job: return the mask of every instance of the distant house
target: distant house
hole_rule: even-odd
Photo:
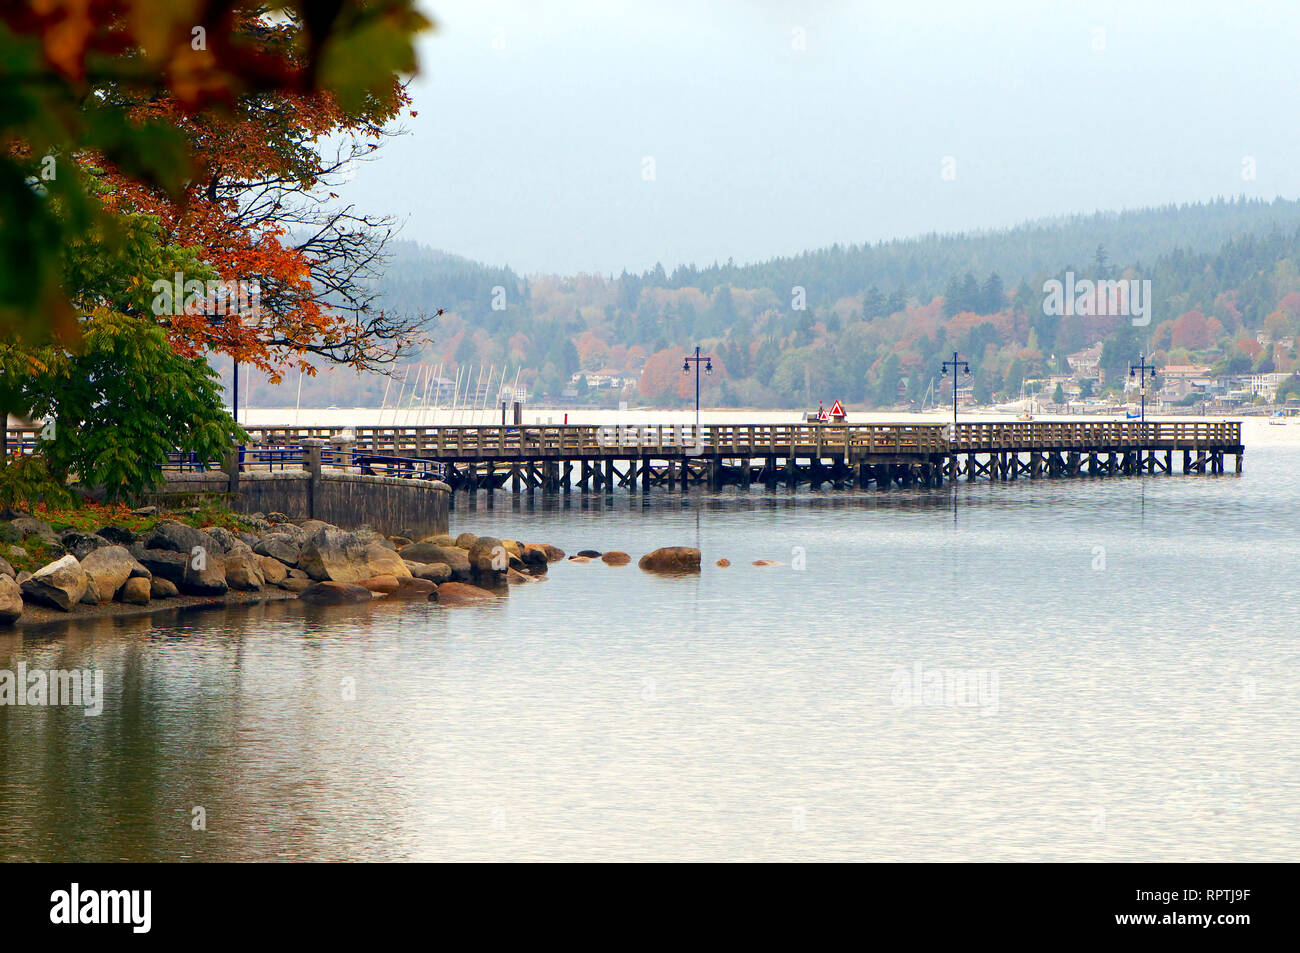
[[[1193,393],[1204,393],[1216,383],[1209,366],[1195,365],[1168,365],[1160,371],[1159,379],[1161,383],[1159,394],[1165,399],[1172,401],[1181,400]]]
[[[1078,379],[1092,379],[1100,382],[1102,377],[1100,363],[1103,347],[1103,343],[1099,341],[1089,347],[1066,356],[1073,376]]]
[[[1240,379],[1249,393],[1256,396],[1263,396],[1267,402],[1271,402],[1275,399],[1278,388],[1281,383],[1292,375],[1288,373],[1269,372],[1269,373],[1253,374]]]
[[[609,368],[585,374],[588,386],[592,388],[622,388],[630,384],[636,383],[637,378],[633,376],[625,376],[620,370]],[[571,380],[575,383],[583,375],[581,373],[572,375]]]

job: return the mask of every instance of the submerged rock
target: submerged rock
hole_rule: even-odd
[[[314,583],[310,585],[300,593],[299,598],[303,601],[313,605],[339,605],[364,603],[372,600],[373,596],[370,590],[362,586],[348,583],[327,580]]]
[[[486,601],[495,599],[499,597],[499,593],[468,584],[457,582],[443,583],[428,599],[434,601],[444,605],[453,605]]]
[[[399,580],[394,576],[387,574],[375,576],[360,582],[360,585],[372,592],[378,593],[389,594],[396,592],[400,586]]]
[[[608,551],[601,555],[601,561],[611,566],[622,566],[627,565],[631,562],[631,558],[627,553],[619,551]]]
[[[482,536],[475,540],[468,553],[468,559],[473,583],[485,588],[495,588],[506,583],[506,575],[509,570],[509,554],[502,540],[494,537]]]
[[[547,562],[555,562],[564,559],[566,555],[565,551],[553,545],[544,543],[530,543],[525,545],[523,550],[525,561],[527,561],[529,551],[537,551],[542,554]]]
[[[661,572],[699,572],[701,563],[701,553],[699,549],[688,547],[663,547],[641,557],[638,564],[642,570]]]
[[[416,577],[400,580],[397,588],[392,594],[395,599],[427,597],[436,591],[437,585],[430,580]]]

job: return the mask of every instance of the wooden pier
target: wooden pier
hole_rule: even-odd
[[[726,486],[796,489],[940,486],[946,480],[1006,480],[1174,473],[1180,457],[1182,474],[1224,474],[1228,456],[1242,472],[1241,422],[1079,420],[1060,422],[1003,422],[944,424],[774,424],[659,426],[524,425],[520,426],[249,427],[253,439],[266,445],[296,445],[304,438],[325,438],[342,449],[349,448],[358,463],[390,456],[438,460],[454,493],[510,488],[515,493],[611,492],[616,489],[685,491],[694,485],[716,491]]]

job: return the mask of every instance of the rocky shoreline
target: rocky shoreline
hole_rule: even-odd
[[[21,540],[0,545],[0,628],[40,626],[80,618],[151,613],[161,609],[218,607],[291,599],[314,605],[356,604],[379,598],[424,599],[446,605],[470,604],[506,595],[511,587],[543,580],[551,563],[566,559],[566,552],[552,545],[470,534],[430,536],[420,540],[380,534],[367,528],[350,531],[316,520],[295,520],[281,513],[257,514],[242,520],[243,528],[196,527],[175,519],[164,519],[141,531],[110,524],[88,533],[71,527],[61,530],[28,514],[11,512],[0,523],[0,539]],[[685,547],[667,547],[642,556],[637,566],[651,572],[689,573],[700,571],[700,551]],[[567,558],[574,562],[600,561],[611,566],[626,566],[633,560],[627,553],[584,550]],[[30,570],[16,570],[4,555],[31,563],[33,550],[49,560]]]

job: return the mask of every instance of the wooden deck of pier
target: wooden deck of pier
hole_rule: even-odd
[[[359,461],[387,455],[431,459],[443,463],[453,492],[502,489],[509,485],[514,493],[633,490],[741,487],[877,487],[940,486],[945,478],[1005,480],[1174,472],[1179,453],[1182,473],[1223,474],[1227,457],[1235,457],[1235,473],[1242,471],[1241,422],[1081,420],[942,424],[758,424],[688,426],[611,426],[538,424],[518,426],[248,427],[256,442],[291,446],[306,438],[323,438],[351,448]]]

